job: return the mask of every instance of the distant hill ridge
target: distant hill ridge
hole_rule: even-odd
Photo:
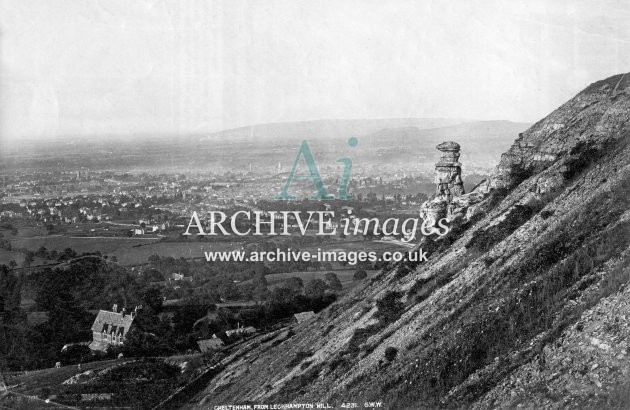
[[[403,118],[399,119],[317,120],[313,121],[261,124],[225,130],[200,137],[200,141],[235,139],[251,140],[298,139],[317,139],[340,138],[352,136],[367,136],[374,137],[414,133],[418,136],[438,134],[461,136],[471,133],[476,135],[483,133],[499,134],[517,129],[522,131],[532,124],[515,122],[504,120],[476,120],[437,118]]]

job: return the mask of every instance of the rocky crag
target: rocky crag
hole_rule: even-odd
[[[437,187],[435,197],[431,200],[423,203],[420,210],[420,214],[423,219],[429,219],[435,221],[446,217],[453,218],[455,204],[460,202],[460,198],[465,192],[461,175],[461,163],[459,163],[460,151],[460,145],[452,140],[439,144],[436,148],[443,153],[442,156],[435,166],[436,170],[435,182]]]
[[[453,194],[457,184],[449,186],[452,219],[451,232],[442,238],[424,237],[417,246],[429,252],[429,262],[393,264],[312,319],[285,330],[253,338],[235,348],[224,362],[226,368],[189,402],[190,407],[232,403],[330,402],[338,405],[344,401],[380,401],[389,409],[448,408],[627,408],[630,398],[630,358],[628,354],[630,309],[628,283],[630,279],[630,144],[630,75],[618,75],[593,84],[519,136],[503,157],[492,177],[468,193]]]

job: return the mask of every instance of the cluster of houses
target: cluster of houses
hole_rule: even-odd
[[[14,219],[21,218],[25,215],[21,212],[18,212],[10,210],[3,210],[5,211],[0,211],[0,219]]]
[[[9,209],[3,209],[0,217],[8,219],[25,218],[33,219],[47,223],[58,222],[72,224],[83,221],[95,222],[108,221],[112,220],[114,213],[122,215],[129,214],[133,211],[138,212],[144,212],[146,207],[154,208],[149,200],[156,195],[142,196],[126,196],[98,194],[48,199],[37,198],[25,199],[13,201],[9,198],[4,198],[3,203],[16,205]],[[147,228],[142,228],[151,232],[166,229],[152,222],[155,221],[146,221]]]
[[[128,312],[125,308],[119,309],[117,304],[114,304],[111,311],[105,310],[99,310],[91,328],[92,332],[92,340],[88,346],[93,352],[104,352],[111,346],[122,346],[129,332],[135,324],[135,320],[138,312],[142,307],[138,306],[132,311]],[[222,349],[226,344],[214,333],[211,338],[198,340],[197,344],[201,353],[206,353]],[[257,333],[257,329],[252,326],[247,326],[243,327],[238,324],[236,329],[232,329],[225,331],[226,338],[242,338],[252,336]],[[315,313],[310,311],[294,314],[289,323],[298,324],[311,320],[315,317]]]

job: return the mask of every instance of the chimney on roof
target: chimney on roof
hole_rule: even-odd
[[[122,311],[121,311],[123,319],[125,317],[127,313],[126,308],[122,308]]]
[[[112,311],[116,313],[118,313],[118,305],[115,303],[112,308]]]

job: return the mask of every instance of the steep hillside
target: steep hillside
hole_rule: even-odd
[[[630,210],[627,202],[630,197],[630,75],[620,75],[595,83],[522,134],[504,155],[492,178],[463,199],[451,233],[442,239],[424,238],[418,246],[429,252],[429,261],[418,265],[407,263],[393,265],[309,321],[286,331],[261,336],[241,346],[225,361],[226,367],[189,406],[247,402],[302,402],[382,401],[386,408],[509,407],[520,405],[555,408],[569,404],[580,407],[625,406],[628,402],[628,319],[630,315],[626,285],[630,277]]]

